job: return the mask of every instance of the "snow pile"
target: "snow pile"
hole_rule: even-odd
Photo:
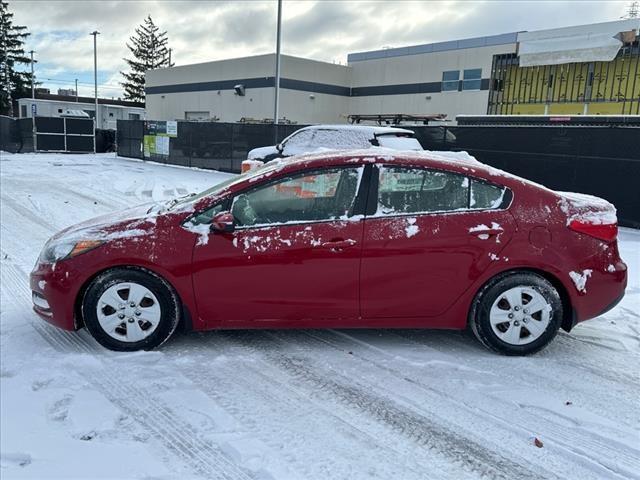
[[[569,275],[574,284],[579,292],[586,293],[586,284],[588,279],[593,272],[591,269],[586,269],[581,272],[582,273],[573,271],[569,272]]]
[[[408,224],[405,229],[406,234],[408,239],[415,235],[419,232],[419,228],[416,224],[415,226],[416,220],[415,216],[407,219],[407,224]]]
[[[616,209],[614,205],[607,201],[599,197],[585,194],[570,192],[556,192],[560,197],[559,206],[563,213],[567,214],[567,225],[575,220],[596,225],[608,225],[617,223]]]
[[[187,223],[183,226],[187,230],[198,235],[196,246],[202,246],[208,244],[209,236],[211,229],[210,224],[195,224],[192,222]]]

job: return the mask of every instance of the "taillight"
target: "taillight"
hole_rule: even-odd
[[[609,224],[596,224],[585,221],[577,220],[572,220],[569,224],[569,228],[574,231],[588,235],[607,242],[612,242],[617,238],[618,228],[617,223]]]

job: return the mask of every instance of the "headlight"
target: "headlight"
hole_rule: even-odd
[[[39,258],[39,262],[44,263],[53,263],[67,258],[71,258],[86,252],[101,245],[105,241],[95,240],[80,240],[76,241],[72,240],[63,240],[51,242],[46,244],[41,253]]]

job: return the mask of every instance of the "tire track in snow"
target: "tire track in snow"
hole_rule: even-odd
[[[367,415],[408,439],[446,458],[451,463],[471,472],[493,479],[539,479],[541,474],[503,457],[498,454],[467,438],[459,436],[444,425],[422,415],[391,399],[382,397],[373,393],[372,389],[359,385],[354,381],[334,372],[332,377],[320,373],[302,359],[279,353],[273,343],[266,340],[267,336],[275,339],[277,343],[283,343],[269,332],[265,332],[260,335],[252,335],[250,341],[241,336],[234,338],[230,336],[231,340],[253,353],[259,353],[269,362],[279,367],[300,385],[306,385],[312,389],[311,395],[328,396],[342,405]]]
[[[527,363],[519,363],[519,376],[513,375],[512,370],[507,368],[501,370],[500,375],[519,383],[525,375],[530,378],[536,378],[539,382],[552,386],[555,392],[563,392],[569,398],[575,398],[576,388],[583,390],[583,396],[592,400],[594,392],[591,387],[592,383],[601,384],[605,381],[608,391],[615,391],[627,385],[639,386],[638,377],[628,372],[629,368],[627,364],[612,364],[613,360],[609,354],[606,358],[608,369],[604,370],[601,355],[587,355],[577,347],[576,343],[570,336],[561,333],[554,339],[555,343],[533,357],[541,362],[549,363],[552,359],[552,365],[566,367],[562,368],[545,369],[536,364],[532,369]],[[457,355],[467,355],[470,349],[476,348],[484,354],[483,358],[492,361],[494,356],[482,350],[472,338],[466,339],[461,335],[455,335],[451,332],[446,333],[429,330],[383,330],[385,335],[395,336],[423,348],[430,348],[450,357],[454,362]],[[585,374],[593,376],[592,381],[576,383],[572,381]],[[562,350],[562,356],[551,359],[546,357],[552,349]],[[513,363],[518,360],[513,357],[498,357],[497,362]],[[603,408],[609,405],[610,399],[608,397],[601,400]],[[584,345],[589,350],[595,347]]]
[[[15,305],[25,307],[24,318],[55,350],[63,354],[87,354],[101,362],[102,368],[89,370],[78,368],[78,373],[90,384],[121,410],[139,423],[145,431],[149,431],[168,453],[178,458],[195,473],[209,479],[236,480],[250,480],[252,476],[229,460],[224,453],[207,439],[202,437],[194,427],[173,412],[171,408],[149,390],[137,387],[134,379],[127,379],[116,354],[108,354],[92,340],[88,341],[82,332],[67,332],[48,325],[43,321],[26,314],[26,308],[30,308],[30,290],[24,279],[25,274],[18,266],[3,262],[2,275],[16,284]]]
[[[527,411],[521,406],[515,408],[512,402],[501,402],[495,397],[491,397],[492,407],[500,411],[502,416],[498,416],[478,403],[471,405],[457,399],[457,392],[447,392],[436,388],[421,381],[416,368],[410,365],[394,368],[390,366],[390,362],[382,363],[377,355],[369,355],[353,348],[359,346],[390,358],[393,362],[398,360],[397,356],[378,347],[339,331],[329,330],[310,333],[303,332],[321,344],[328,345],[342,352],[349,351],[356,359],[373,365],[397,378],[412,383],[428,393],[434,393],[449,403],[455,404],[472,416],[482,415],[488,422],[498,423],[508,430],[516,430],[528,437],[533,432],[545,432],[545,440],[556,445],[566,454],[571,456],[579,462],[589,464],[597,470],[598,479],[606,477],[623,479],[640,477],[637,472],[640,467],[637,450],[630,449],[623,443],[611,438],[603,437],[596,433],[587,431],[580,432],[589,436],[577,436],[574,431],[543,417],[537,416]],[[588,452],[602,452],[600,458],[596,459]],[[528,422],[524,424],[518,418],[525,418]],[[503,419],[509,417],[509,422]]]
[[[362,472],[356,467],[371,468],[371,478],[389,478],[402,472],[402,479],[424,479],[426,464],[430,467],[430,475],[437,478],[447,478],[447,471],[436,465],[437,458],[422,449],[399,449],[396,440],[384,426],[371,421],[362,421],[348,409],[320,402],[303,390],[289,383],[287,374],[266,364],[242,361],[246,356],[243,348],[231,344],[222,332],[211,340],[200,339],[201,345],[189,348],[189,353],[195,355],[197,364],[201,366],[199,371],[189,368],[181,371],[253,434],[274,450],[279,452],[285,445],[287,450],[296,453],[284,453],[283,458],[300,474],[297,478],[352,478]],[[212,349],[226,356],[230,348],[239,351],[228,354],[239,363],[216,362],[208,363]],[[335,463],[337,458],[341,459],[342,470],[336,470]],[[460,472],[455,475],[458,480],[466,477]],[[289,418],[289,422],[282,424],[282,418]]]

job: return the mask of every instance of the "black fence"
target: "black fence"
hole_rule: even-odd
[[[13,153],[26,152],[33,152],[33,127],[32,120],[28,118],[19,119],[15,119],[11,117],[4,116],[0,116],[0,150]]]
[[[424,148],[430,150],[465,150],[482,162],[535,181],[555,190],[580,192],[603,197],[616,205],[621,225],[640,227],[640,128],[625,126],[608,127],[596,126],[418,126],[406,127],[414,131]],[[149,134],[148,121],[118,121],[117,146],[119,155],[173,164],[237,172],[250,149],[274,144],[274,124],[245,124],[178,122],[175,137],[169,139],[167,154],[150,153],[144,157],[145,128]],[[282,139],[303,125],[279,125],[278,140]]]
[[[41,151],[64,152],[93,152],[95,147],[94,144],[94,120],[89,118],[47,117],[35,117],[36,139],[36,150]]]
[[[166,126],[162,125],[162,136],[169,136],[168,154],[159,153],[152,148],[145,151],[145,136],[152,137],[157,135],[156,126],[167,122],[155,122],[132,120],[117,120],[117,151],[120,156],[139,158],[164,163],[234,172],[240,171],[242,161],[246,160],[248,151],[254,148],[274,144],[277,132],[278,142],[303,126],[301,125],[287,125],[224,123],[186,122],[177,122],[175,137],[166,133]],[[153,142],[153,138],[147,138],[147,142]]]

